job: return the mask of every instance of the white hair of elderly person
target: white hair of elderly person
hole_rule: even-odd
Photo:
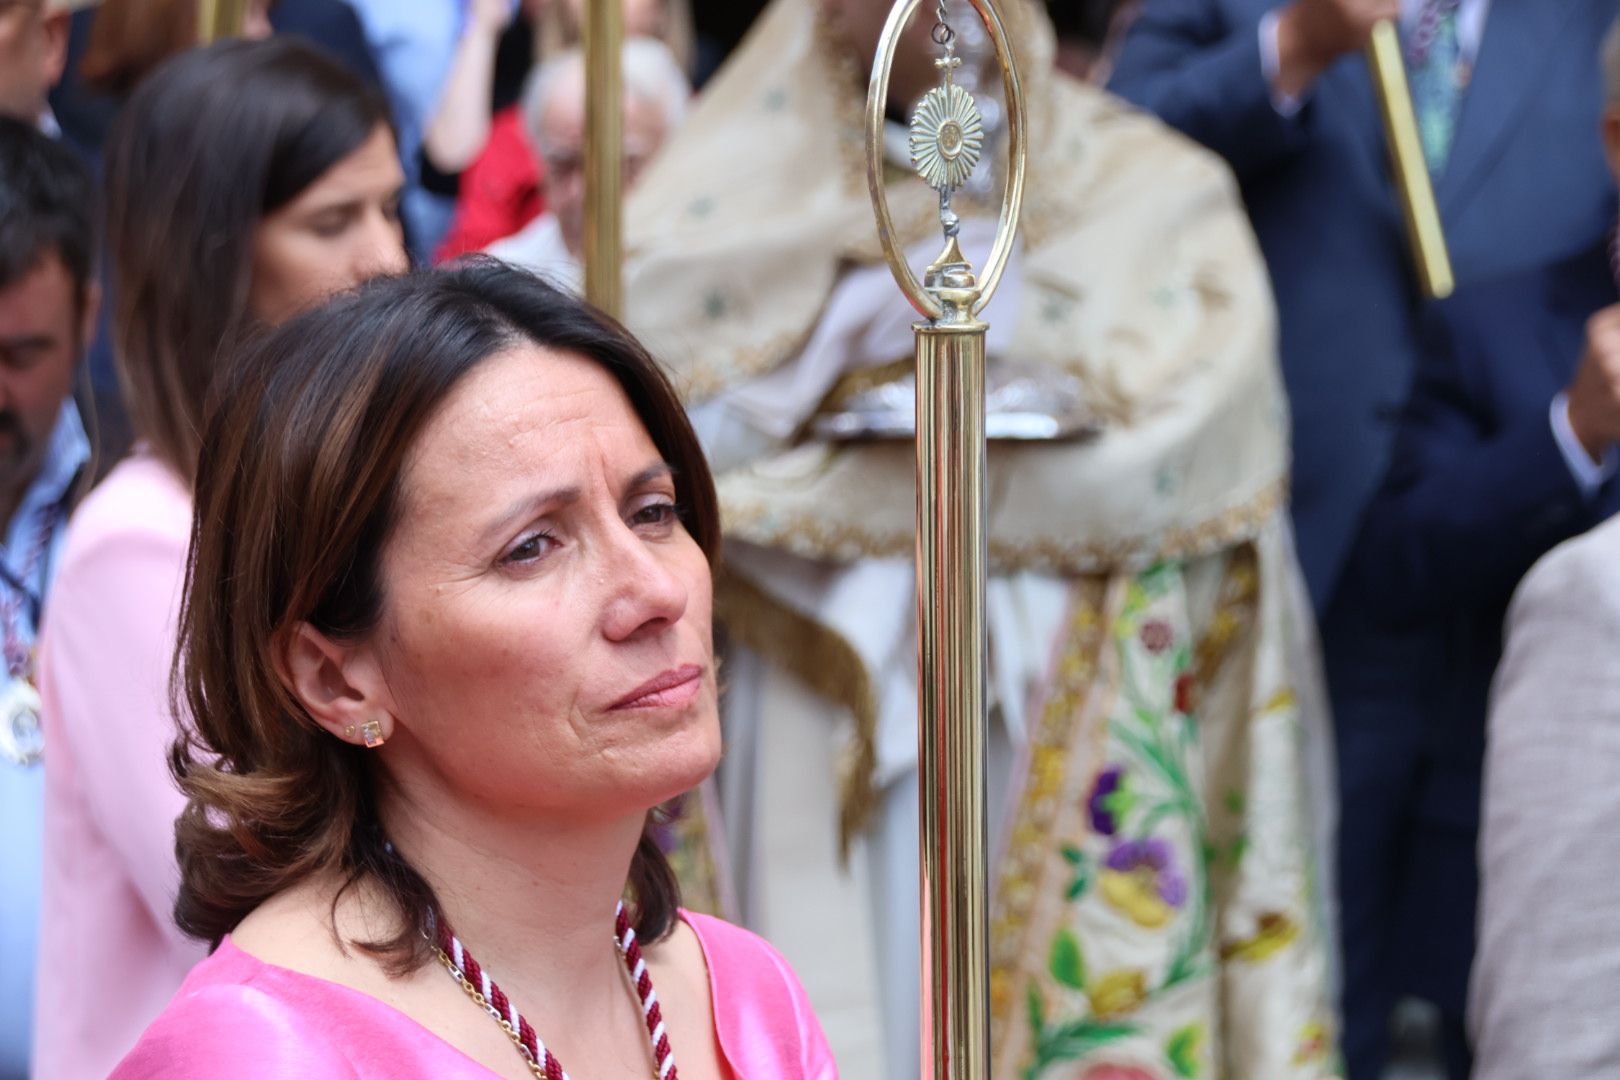
[[[525,129],[541,165],[545,211],[517,233],[493,243],[486,249],[491,255],[545,277],[577,294],[582,288],[581,256],[584,210],[585,67],[583,54],[577,47],[555,55],[534,70],[524,94],[522,112]],[[630,185],[683,118],[691,95],[690,85],[670,48],[657,39],[638,37],[625,41],[621,58],[624,87],[624,184]]]

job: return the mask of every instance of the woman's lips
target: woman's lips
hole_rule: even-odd
[[[664,672],[638,687],[610,706],[610,710],[619,710],[649,708],[671,708],[683,706],[693,700],[701,689],[705,668],[700,665],[688,664]]]

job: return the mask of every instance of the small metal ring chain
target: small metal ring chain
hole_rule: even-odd
[[[947,0],[937,0],[936,9],[936,22],[932,32],[932,40],[938,45],[944,48],[948,57],[954,54],[954,46],[957,34],[948,22]]]
[[[502,1016],[454,963],[450,956],[435,944],[432,947],[437,959],[460,985],[471,1000],[489,1014],[498,1023],[522,1056],[527,1066],[535,1076],[545,1080],[546,1074],[543,1065],[535,1060],[519,1033],[511,1024],[507,1018]]]

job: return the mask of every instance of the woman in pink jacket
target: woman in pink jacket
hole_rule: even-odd
[[[828,1080],[837,1076],[820,1028],[793,973],[771,948],[743,930],[679,910],[677,882],[652,833],[652,809],[703,782],[720,760],[710,569],[720,545],[718,504],[708,469],[678,398],[656,364],[620,326],[527,274],[490,260],[451,271],[379,281],[281,326],[232,362],[204,436],[177,683],[191,721],[172,757],[188,802],[178,827],[180,926],[215,949],[114,1075],[120,1080],[284,1077],[421,1078],[449,1076],[638,1076],[693,1080]]]
[[[173,59],[141,85],[121,114],[107,151],[108,246],[112,275],[114,345],[138,445],[82,503],[71,522],[40,645],[46,778],[42,916],[35,1044],[35,1075],[61,1080],[101,1080],[166,1003],[204,951],[174,928],[172,913],[179,875],[174,856],[174,822],[184,803],[165,764],[176,730],[167,694],[203,409],[218,357],[247,334],[382,271],[403,271],[406,261],[396,210],[401,180],[385,100],[323,55],[286,40],[220,43]]]

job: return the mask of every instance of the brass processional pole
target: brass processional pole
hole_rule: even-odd
[[[1422,147],[1406,74],[1398,30],[1393,20],[1383,20],[1376,24],[1367,48],[1368,61],[1380,104],[1391,162],[1421,287],[1429,298],[1441,299],[1452,294],[1455,282],[1432,182]]]
[[[589,0],[583,5],[586,96],[584,247],[584,275],[586,300],[615,318],[623,316],[622,273],[622,59],[623,19],[622,4],[616,0]]]
[[[957,59],[945,1],[938,1],[934,41],[942,47],[941,83],[925,95],[910,120],[912,166],[938,193],[945,248],[918,282],[895,235],[883,183],[883,137],[890,71],[902,33],[922,0],[898,0],[891,11],[876,54],[867,103],[867,174],[880,240],[898,285],[926,321],[915,325],[918,591],[922,1074],[940,1080],[987,1080],[989,1075],[988,848],[985,806],[986,669],[985,600],[985,335],[988,326],[977,318],[999,283],[1013,247],[1024,187],[1026,107],[1010,46],[994,0],[967,0],[990,31],[1006,92],[1010,157],[998,231],[982,275],[977,276],[956,240],[960,222],[951,207],[951,193],[970,177],[984,147],[984,124],[971,94],[952,80]]]
[[[199,44],[207,44],[219,39],[237,36],[242,31],[248,0],[197,0],[197,40]]]

